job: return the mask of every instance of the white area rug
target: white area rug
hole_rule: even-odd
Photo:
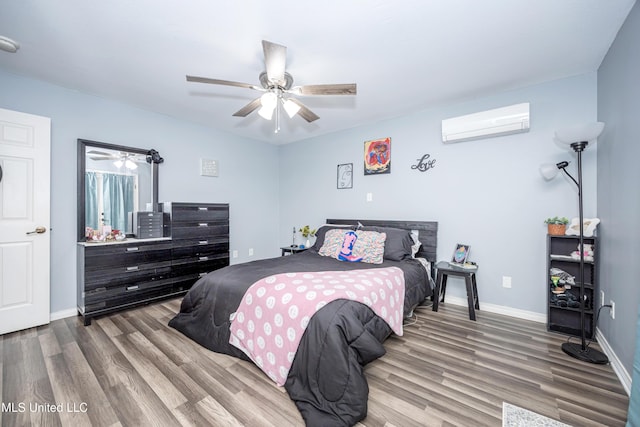
[[[571,427],[568,425],[536,413],[505,402],[503,404],[502,427],[528,427],[532,426],[539,427]]]

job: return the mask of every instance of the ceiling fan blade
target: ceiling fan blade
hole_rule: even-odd
[[[289,92],[304,96],[317,95],[356,95],[357,91],[357,85],[355,84],[333,84],[311,85],[297,86],[291,89]]]
[[[234,112],[233,116],[240,117],[245,117],[252,112],[261,106],[261,98],[256,98],[248,104],[243,107],[235,113]]]
[[[320,118],[319,116],[314,113],[298,100],[294,98],[289,98],[289,100],[293,102],[299,106],[300,110],[298,111],[298,115],[299,115],[308,122],[310,123]]]
[[[269,82],[280,86],[284,86],[285,82],[286,52],[286,47],[264,40],[262,41],[266,71]]]
[[[92,160],[97,160],[95,161],[102,160],[113,160],[116,158],[109,156],[90,156],[89,158]]]
[[[232,86],[252,89],[261,90],[263,89],[256,86],[246,83],[225,80],[194,76],[187,75],[186,80],[190,82],[195,82],[213,84]]]

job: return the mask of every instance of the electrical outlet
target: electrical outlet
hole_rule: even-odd
[[[249,248],[248,253],[249,256],[253,256],[254,254],[254,250],[253,248]]]
[[[232,256],[233,258],[237,258],[238,256],[238,252],[237,250],[233,250],[232,252]]]
[[[502,279],[502,286],[505,288],[511,288],[512,286],[512,277],[510,276],[503,276]]]
[[[366,201],[368,202],[372,202],[373,196],[373,194],[369,192],[369,193],[366,194]]]
[[[610,311],[610,315],[611,319],[615,319],[615,302],[612,300],[611,299],[609,304],[611,305]]]
[[[603,290],[600,290],[600,306],[604,306],[605,304],[605,294]]]

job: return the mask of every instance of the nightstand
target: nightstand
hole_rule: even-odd
[[[479,310],[479,302],[476,279],[477,265],[473,268],[464,268],[445,261],[441,261],[436,264],[437,274],[432,310],[437,312],[438,308],[439,302],[444,302],[445,298],[446,288],[448,276],[454,276],[463,277],[465,281],[467,295],[469,315],[470,320],[476,321],[476,315],[475,310]]]
[[[285,246],[287,247],[281,247],[282,256],[284,256],[288,254],[293,254],[306,251],[306,250],[310,248],[304,247],[304,248],[289,246]]]

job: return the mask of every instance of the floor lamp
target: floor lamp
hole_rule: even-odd
[[[557,142],[570,148],[577,153],[577,161],[578,177],[577,181],[566,169],[569,163],[565,161],[555,164],[545,164],[540,167],[540,171],[544,178],[548,180],[553,179],[561,169],[578,187],[579,211],[579,257],[580,309],[581,343],[566,342],[562,344],[562,351],[578,360],[596,364],[605,364],[609,362],[608,357],[603,353],[586,345],[585,317],[585,300],[584,279],[585,273],[584,250],[584,225],[582,183],[582,153],[588,146],[590,141],[594,141],[601,134],[605,123],[597,122],[565,129],[555,132],[555,138]]]

